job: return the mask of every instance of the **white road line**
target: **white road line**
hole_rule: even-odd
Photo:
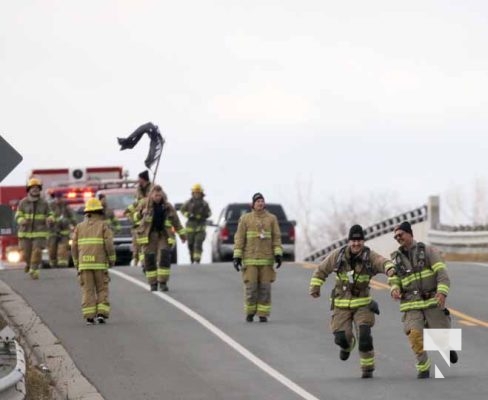
[[[308,400],[320,400],[314,396],[279,372],[252,353],[221,330],[203,317],[185,305],[169,296],[160,292],[151,292],[155,295],[174,306],[198,322],[240,354],[276,380],[297,394],[302,398]],[[149,290],[149,286],[141,281],[115,269],[110,269],[110,273],[118,276],[128,281],[137,285],[146,290]]]

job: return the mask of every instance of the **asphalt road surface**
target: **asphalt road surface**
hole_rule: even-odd
[[[234,271],[230,263],[174,266],[168,294],[149,292],[141,271],[138,267],[117,267],[111,270],[110,296],[112,312],[108,325],[86,326],[81,316],[79,287],[74,269],[41,270],[41,280],[33,281],[21,270],[0,270],[0,277],[27,301],[67,350],[80,370],[107,400],[134,399],[204,400],[271,399],[325,399],[329,400],[386,399],[486,399],[488,395],[487,349],[488,317],[486,290],[488,283],[488,264],[448,264],[453,287],[447,302],[453,316],[453,328],[462,328],[462,349],[458,364],[448,366],[439,354],[432,353],[433,362],[444,375],[444,379],[417,380],[414,358],[402,329],[398,304],[391,300],[383,277],[375,278],[373,294],[380,305],[381,313],[373,330],[376,355],[375,379],[360,379],[359,359],[356,349],[347,362],[340,361],[328,325],[330,315],[328,300],[332,282],[326,282],[320,299],[312,299],[308,294],[308,286],[312,270],[297,264],[285,263],[278,272],[278,279],[273,285],[273,309],[269,323],[245,323],[243,308],[243,291],[239,274]]]

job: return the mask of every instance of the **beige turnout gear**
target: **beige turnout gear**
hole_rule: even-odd
[[[281,233],[276,216],[265,210],[259,211],[254,210],[245,214],[240,218],[234,240],[234,257],[243,259],[242,276],[245,287],[245,313],[248,315],[256,315],[266,317],[270,315],[271,309],[271,283],[276,279],[276,273],[273,267],[275,256],[282,255]]]
[[[206,235],[206,221],[211,215],[211,211],[207,202],[200,197],[196,198],[192,197],[181,206],[181,213],[187,218],[186,227],[186,231],[191,262],[199,263],[201,259],[203,249],[203,245]],[[201,186],[197,184],[192,187],[198,186],[201,192]]]
[[[452,326],[449,311],[445,308],[440,308],[435,294],[440,293],[447,296],[450,286],[450,281],[445,263],[437,249],[420,242],[413,241],[412,247],[407,251],[401,247],[391,255],[393,261],[396,265],[396,274],[388,279],[389,284],[392,290],[399,289],[401,294],[400,311],[403,312],[402,319],[405,333],[408,337],[409,342],[417,360],[416,368],[419,373],[430,371],[431,362],[427,352],[423,350],[423,328],[436,329],[448,329]]]
[[[53,213],[54,223],[50,226],[49,233],[48,242],[49,260],[51,267],[67,267],[69,260],[69,239],[72,226],[76,226],[77,222],[71,209],[64,200],[59,200],[59,199],[49,204]]]
[[[89,319],[99,315],[108,318],[110,311],[110,304],[108,298],[108,286],[109,278],[107,269],[115,264],[115,252],[113,242],[113,234],[111,229],[102,214],[88,214],[84,221],[77,225],[74,231],[72,246],[72,254],[74,263],[80,275],[80,283],[82,290],[82,309],[83,317]],[[87,210],[98,209],[90,204],[86,208]]]
[[[375,322],[375,317],[371,307],[373,301],[369,285],[371,278],[378,273],[385,273],[395,266],[387,259],[365,246],[358,255],[352,254],[350,246],[347,245],[330,253],[314,272],[310,282],[310,294],[320,295],[320,289],[330,274],[334,272],[336,276],[335,283],[330,299],[333,312],[330,326],[335,338],[335,342],[344,352],[350,352],[357,338],[360,360],[360,366],[363,371],[373,371],[375,366],[373,341],[371,330]]]
[[[161,203],[157,204],[148,198],[141,199],[136,209],[135,216],[135,220],[138,224],[137,233],[137,241],[143,250],[144,254],[144,267],[147,280],[153,290],[156,282],[167,284],[170,276],[171,258],[171,248],[176,245],[175,230],[182,240],[186,240],[185,231],[180,221],[176,211],[172,204],[171,205],[164,194]],[[157,218],[162,218],[162,221],[157,222]]]
[[[21,200],[18,207],[15,215],[15,219],[18,227],[18,233],[19,243],[22,253],[23,259],[26,263],[26,271],[30,272],[31,277],[34,279],[39,279],[39,272],[42,256],[42,251],[46,246],[46,242],[48,235],[48,223],[53,223],[53,214],[47,202],[42,197],[35,197],[29,194]],[[40,183],[34,182],[33,186],[40,186]],[[28,184],[32,184],[33,179],[31,179]]]

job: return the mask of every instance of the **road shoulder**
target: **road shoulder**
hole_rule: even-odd
[[[89,400],[104,400],[95,387],[83,376],[61,343],[35,313],[29,305],[4,282],[0,279],[0,312],[19,336],[19,341],[24,349],[28,358],[33,358],[38,365],[49,374],[55,384],[56,399]]]

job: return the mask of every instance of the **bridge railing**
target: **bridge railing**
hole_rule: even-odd
[[[413,225],[427,220],[428,214],[428,205],[423,205],[412,210],[384,220],[370,226],[364,229],[365,235],[365,239],[368,240],[384,235],[393,231],[395,227],[404,221],[408,221]],[[333,242],[329,245],[319,250],[316,250],[303,259],[308,262],[319,262],[325,258],[329,252],[344,246],[348,241],[347,237]]]

